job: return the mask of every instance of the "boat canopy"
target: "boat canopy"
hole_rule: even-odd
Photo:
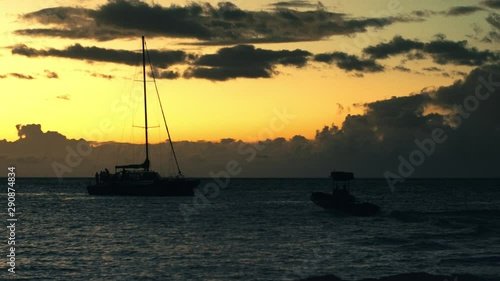
[[[330,176],[333,180],[338,181],[347,181],[354,180],[354,176],[352,172],[331,172],[331,174]]]
[[[127,165],[115,166],[115,169],[140,169],[149,170],[150,164],[149,160],[147,158],[144,163],[140,164],[133,164]]]

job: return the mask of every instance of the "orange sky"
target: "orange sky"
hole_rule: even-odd
[[[290,138],[297,134],[313,139],[316,130],[333,123],[340,126],[347,114],[360,114],[364,108],[353,105],[419,92],[422,88],[448,85],[462,77],[452,71],[469,72],[472,66],[438,65],[430,59],[401,62],[405,57],[399,56],[378,61],[386,67],[383,72],[363,73],[363,77],[355,77],[356,71],[348,72],[333,66],[311,61],[304,67],[277,66],[273,78],[240,78],[217,82],[195,78],[157,81],[171,131],[174,140],[216,140],[230,138],[252,141],[262,138],[261,132],[270,127],[277,110],[293,114],[294,118],[274,133],[273,137]],[[56,131],[70,138],[104,141],[142,142],[142,131],[136,128],[132,138],[130,132],[132,125],[142,125],[142,104],[134,104],[132,114],[125,117],[116,112],[116,108],[130,105],[131,96],[141,95],[142,84],[133,80],[141,79],[140,67],[53,57],[33,58],[11,54],[11,47],[21,43],[36,49],[61,48],[78,43],[84,46],[96,46],[102,48],[140,50],[140,38],[99,42],[87,39],[64,39],[52,37],[32,37],[13,34],[14,30],[45,26],[20,19],[19,15],[50,7],[77,5],[78,1],[36,1],[11,4],[3,1],[0,36],[3,45],[0,51],[1,71],[2,103],[0,137],[12,141],[17,139],[16,124],[41,124],[44,131]],[[468,37],[476,25],[486,31],[490,28],[484,19],[491,11],[486,10],[458,17],[436,15],[422,22],[400,22],[380,29],[368,28],[367,32],[348,35],[335,35],[318,41],[268,44],[253,44],[259,48],[273,50],[286,50],[302,49],[314,54],[337,51],[349,52],[354,55],[362,55],[362,48],[388,41],[396,35],[425,42],[433,39],[435,34],[443,34],[450,40],[468,40],[469,45],[482,49],[498,50],[498,45],[485,43]],[[324,1],[326,8],[356,17],[388,13],[393,16],[410,14],[415,10],[443,11],[455,6],[477,4],[477,1],[457,1],[447,4],[422,1],[418,3],[403,1],[397,6],[391,6],[392,1]],[[185,50],[199,55],[215,53],[221,46],[204,47],[190,44],[193,40],[154,37],[147,40],[149,49]],[[243,9],[268,9],[269,1],[256,1],[249,4],[244,1],[233,1]],[[161,121],[154,106],[150,106],[150,126],[160,125]],[[107,2],[104,1],[85,1],[83,6],[94,9]],[[154,1],[166,7],[175,2],[184,5],[187,1]],[[30,75],[34,79],[19,79],[8,74],[19,73]],[[441,72],[423,72],[425,67],[440,67]],[[392,69],[401,64],[413,71],[407,72]],[[59,78],[47,79],[47,72],[56,72]],[[101,75],[112,75],[114,79],[106,79]],[[397,10],[397,14],[390,14],[391,7]],[[154,95],[150,95],[149,100],[154,101]],[[448,77],[442,73],[452,73]]]

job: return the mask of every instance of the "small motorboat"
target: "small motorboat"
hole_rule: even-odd
[[[355,216],[373,216],[380,212],[380,207],[374,204],[367,202],[358,202],[356,198],[349,192],[350,181],[355,179],[352,172],[332,172],[331,177],[333,181],[333,187],[332,194],[321,192],[313,192],[311,195],[311,201],[320,207],[338,212],[343,214]]]

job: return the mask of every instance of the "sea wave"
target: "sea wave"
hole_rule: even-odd
[[[499,281],[500,277],[492,279],[489,278],[487,279],[469,274],[453,274],[448,276],[444,275],[435,275],[423,272],[419,272],[415,273],[406,273],[383,277],[377,279],[371,278],[357,280],[360,281],[442,281],[446,280],[469,281]],[[326,275],[324,276],[310,277],[305,279],[301,279],[301,281],[343,281],[345,280],[334,275]]]
[[[437,263],[442,264],[458,264],[456,263],[465,264],[479,264],[484,265],[488,264],[491,265],[500,266],[500,256],[474,256],[476,257],[472,257],[450,258],[446,258],[442,259]]]

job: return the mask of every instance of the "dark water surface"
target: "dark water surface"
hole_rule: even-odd
[[[184,216],[178,208],[182,203],[194,209],[193,198],[96,197],[87,195],[85,186],[90,179],[67,179],[61,182],[56,179],[28,179],[18,178],[16,186],[16,210],[19,221],[16,228],[16,274],[7,274],[7,242],[3,243],[2,279],[37,280],[294,280],[316,275],[334,274],[345,279],[356,279],[419,271],[449,275],[453,273],[468,273],[488,278],[500,278],[500,180],[472,179],[463,180],[451,179],[408,180],[392,193],[384,180],[358,179],[351,191],[361,199],[368,200],[381,206],[383,211],[380,216],[365,218],[339,216],[323,210],[309,201],[311,191],[329,191],[329,179],[232,179],[228,188],[221,190],[217,197],[209,200],[209,207],[195,209],[200,213]],[[6,208],[6,191],[1,196]],[[8,215],[4,212],[4,225]]]

